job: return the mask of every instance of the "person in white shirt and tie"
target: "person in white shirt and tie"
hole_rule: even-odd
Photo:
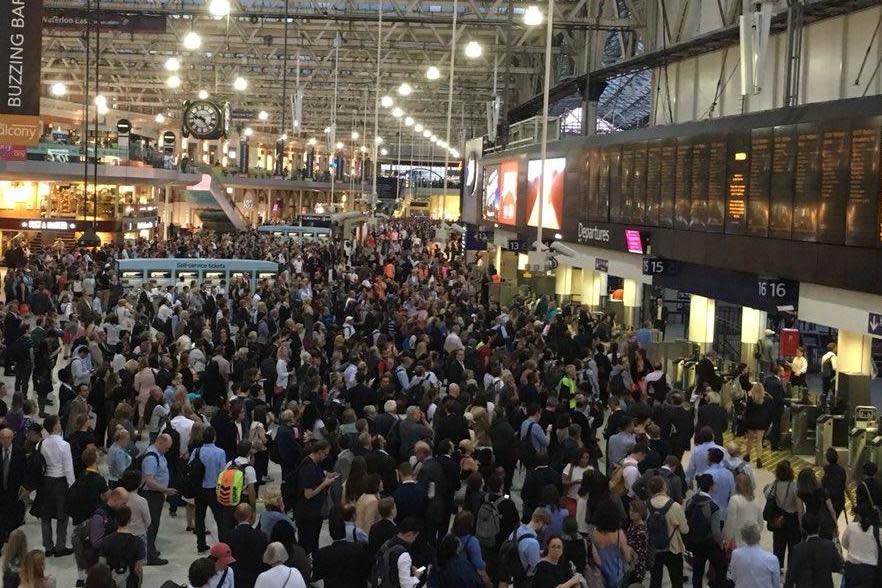
[[[45,461],[46,467],[42,486],[38,490],[38,499],[42,529],[42,542],[47,555],[64,556],[72,554],[73,549],[66,547],[67,536],[68,516],[65,511],[65,501],[68,488],[73,484],[75,479],[70,444],[62,438],[62,428],[57,415],[50,415],[44,421],[44,426],[48,434],[37,446]],[[52,519],[56,519],[56,531],[54,539],[52,533]]]

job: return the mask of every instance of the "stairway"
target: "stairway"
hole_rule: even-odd
[[[42,231],[30,239],[28,243],[32,255],[41,255],[46,251],[51,249],[55,240],[60,238],[63,241],[66,251],[71,251],[76,247],[77,241],[74,231]]]
[[[226,188],[215,178],[208,174],[203,174],[200,183],[187,187],[186,196],[196,205],[196,209],[204,228],[211,230],[224,232],[239,231],[244,231],[248,229],[249,224],[226,192]]]

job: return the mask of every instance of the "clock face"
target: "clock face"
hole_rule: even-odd
[[[199,139],[218,138],[222,126],[221,113],[219,108],[211,102],[205,101],[195,101],[188,106],[184,114],[184,121],[190,132],[194,137]]]

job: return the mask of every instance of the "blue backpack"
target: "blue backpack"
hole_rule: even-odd
[[[600,571],[607,588],[620,588],[624,580],[625,573],[623,557],[620,549],[618,541],[615,543],[602,547],[595,543],[595,547],[600,558]]]

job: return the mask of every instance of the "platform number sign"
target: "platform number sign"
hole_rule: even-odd
[[[798,303],[799,295],[799,287],[798,283],[790,280],[763,278],[758,278],[756,286],[759,299],[768,300],[776,305],[779,310],[787,310],[783,307],[791,307],[795,308]]]
[[[514,252],[528,252],[530,249],[530,244],[526,241],[518,240],[514,240],[510,239],[507,243],[507,250]]]
[[[475,232],[475,239],[478,241],[482,241],[488,243],[493,240],[494,234],[492,230],[479,229]]]
[[[643,260],[643,275],[661,275],[665,273],[667,263],[664,259],[645,257]]]

